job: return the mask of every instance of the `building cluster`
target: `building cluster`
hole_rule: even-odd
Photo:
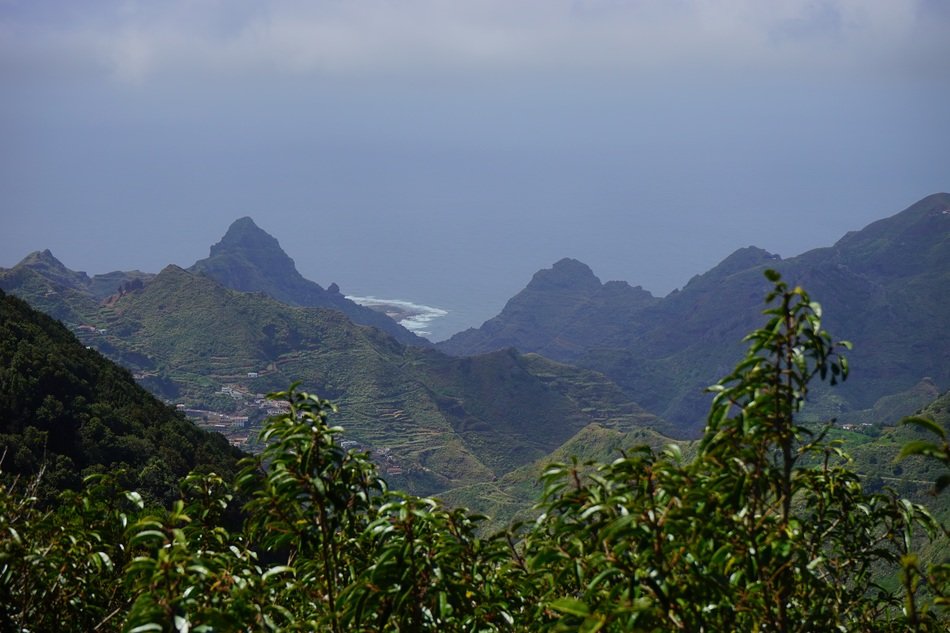
[[[227,384],[220,387],[218,393],[232,398],[239,403],[237,412],[228,413],[207,409],[189,407],[185,404],[177,404],[176,407],[201,428],[218,432],[225,436],[232,445],[249,450],[254,450],[253,441],[259,429],[258,423],[264,419],[286,413],[290,407],[289,402],[267,399],[264,394],[250,392],[245,386],[238,384]]]
[[[841,424],[840,427],[841,429],[851,431],[860,431],[867,430],[868,428],[874,426],[870,423],[865,423],[849,423]]]

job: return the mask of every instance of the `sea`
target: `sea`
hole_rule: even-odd
[[[449,337],[454,331],[453,319],[445,319],[450,315],[450,311],[442,308],[414,303],[407,300],[379,298],[372,296],[356,296],[348,295],[347,298],[356,303],[387,314],[401,325],[416,334],[434,342]]]

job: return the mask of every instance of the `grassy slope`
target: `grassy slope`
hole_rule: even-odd
[[[137,370],[157,376],[179,402],[201,402],[214,398],[221,385],[240,384],[257,393],[285,388],[293,380],[303,381],[304,387],[336,401],[342,409],[339,420],[350,437],[378,451],[390,450],[403,472],[394,476],[394,485],[428,493],[495,478],[545,455],[594,420],[626,431],[644,425],[662,426],[662,422],[634,404],[598,373],[504,351],[468,359],[451,358],[435,351],[403,346],[378,330],[353,324],[337,311],[286,306],[259,293],[240,293],[226,289],[206,277],[169,266],[143,287],[98,307],[91,321],[107,331],[87,340]],[[248,371],[260,374],[257,378],[247,378]]]
[[[690,459],[694,452],[695,443],[671,439],[649,428],[643,428],[627,431],[607,427],[599,423],[591,423],[585,427],[549,454],[514,470],[496,480],[452,489],[439,494],[440,499],[453,506],[467,507],[490,517],[488,529],[501,529],[512,521],[529,520],[534,516],[533,505],[539,500],[542,489],[539,480],[546,467],[553,463],[569,463],[576,458],[579,463],[592,462],[604,463],[621,456],[621,452],[641,445],[647,445],[657,450],[672,443],[680,445],[685,459]]]
[[[18,266],[12,269],[0,270],[0,289],[27,299],[34,308],[64,322],[74,324],[94,324],[99,310],[98,302],[84,290],[71,286],[65,286],[45,276],[41,272],[25,266]]]
[[[883,428],[877,437],[849,431],[840,431],[839,436],[855,461],[855,469],[870,480],[873,486],[883,485],[892,487],[904,496],[926,503],[934,500],[929,493],[935,480],[943,468],[934,460],[927,460],[915,457],[898,462],[896,458],[904,445],[913,440],[924,439],[934,439],[931,435],[913,426],[896,425]],[[950,433],[950,392],[945,392],[916,412],[935,421]],[[950,503],[950,495],[943,494],[939,505],[945,520],[950,520],[950,514],[945,513]]]
[[[851,458],[850,467],[862,477],[866,489],[873,491],[892,490],[901,496],[928,507],[944,525],[950,524],[950,493],[935,498],[931,493],[934,481],[943,467],[934,461],[912,458],[898,462],[897,457],[902,447],[914,439],[925,439],[927,435],[916,428],[895,425],[901,418],[916,412],[935,420],[950,432],[950,391],[936,396],[929,385],[924,384],[905,393],[900,407],[894,408],[894,398],[882,398],[880,405],[862,413],[861,420],[867,420],[874,426],[869,432],[842,429],[839,424],[829,432],[827,439],[837,441]],[[619,456],[621,451],[639,445],[648,445],[656,451],[673,442],[680,446],[684,459],[691,459],[695,455],[696,443],[689,441],[675,441],[646,427],[627,432],[609,428],[593,422],[548,455],[521,467],[496,480],[448,490],[438,495],[449,504],[468,507],[491,517],[490,528],[502,528],[513,519],[526,520],[532,517],[531,506],[538,501],[541,492],[540,477],[548,464],[557,462],[568,463],[574,457],[581,463],[591,461],[606,463]],[[933,561],[941,555],[941,544],[937,543],[923,547],[924,555]],[[911,402],[917,402],[918,406],[909,409]]]

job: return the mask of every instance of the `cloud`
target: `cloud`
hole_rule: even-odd
[[[0,6],[0,48],[7,67],[21,65],[47,69],[78,64],[105,71],[123,80],[140,81],[161,72],[335,74],[484,70],[492,72],[569,69],[654,71],[683,70],[847,70],[883,66],[901,70],[932,67],[943,72],[948,67],[948,16],[929,0],[786,0],[780,3],[757,0],[361,0],[335,1],[167,0],[161,3],[118,0],[83,3],[82,11],[69,10],[70,3],[42,11],[30,0],[8,0]]]

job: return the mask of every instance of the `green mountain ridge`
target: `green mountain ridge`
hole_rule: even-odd
[[[211,277],[226,287],[243,292],[262,292],[288,305],[337,309],[356,323],[375,327],[389,334],[404,344],[427,346],[429,342],[411,332],[383,313],[358,304],[346,298],[335,283],[327,290],[315,282],[305,279],[297,270],[294,262],[281,248],[276,239],[258,227],[250,217],[243,217],[233,223],[219,242],[211,247],[209,257],[196,263],[187,270]]]
[[[41,474],[41,496],[63,488],[78,488],[81,476],[123,468],[125,484],[139,489],[150,501],[165,503],[178,496],[177,481],[193,469],[214,470],[226,476],[235,473],[240,452],[231,448],[222,436],[200,430],[179,413],[167,407],[135,383],[130,373],[85,347],[61,323],[29,307],[24,301],[0,291],[0,450],[3,474],[30,478]]]
[[[495,480],[452,489],[440,494],[439,498],[451,507],[462,507],[473,508],[491,518],[485,530],[499,529],[513,521],[529,521],[536,518],[537,512],[532,508],[543,488],[540,479],[545,469],[553,463],[570,463],[575,459],[581,464],[588,462],[609,463],[634,447],[645,445],[657,450],[672,444],[680,447],[686,460],[695,452],[695,442],[672,439],[650,428],[642,428],[626,431],[593,423],[581,429],[562,444],[545,456],[524,465]]]
[[[155,275],[138,271],[118,271],[89,277],[86,273],[70,270],[48,250],[32,252],[11,269],[0,269],[0,289],[27,297],[34,307],[62,321],[76,324],[90,322],[98,312],[100,303],[121,293],[129,287],[136,287],[152,279]]]
[[[493,318],[477,329],[470,329],[438,344],[440,350],[460,356],[510,346],[599,371],[622,387],[630,397],[686,431],[697,432],[706,407],[702,389],[730,370],[743,351],[739,341],[760,319],[760,299],[767,286],[761,272],[774,267],[790,282],[800,284],[821,300],[828,330],[843,334],[856,345],[851,355],[852,380],[832,394],[823,387],[816,395],[829,416],[868,408],[881,396],[901,392],[929,376],[941,390],[950,386],[950,339],[945,335],[950,307],[950,194],[932,194],[901,212],[841,238],[836,244],[784,260],[755,246],[737,250],[718,265],[662,299],[631,290],[609,292],[617,282],[602,283],[581,263],[559,264],[540,273]]]
[[[339,310],[289,305],[260,290],[261,273],[300,275],[276,241],[246,218],[235,222],[205,262],[222,265],[235,253],[260,252],[252,266],[235,265],[257,291],[230,290],[207,274],[170,266],[156,275],[117,273],[92,278],[69,270],[47,251],[30,255],[13,269],[0,271],[0,287],[16,293],[78,331],[83,342],[131,369],[148,389],[187,408],[251,415],[244,428],[230,434],[251,437],[267,406],[256,402],[260,394],[285,388],[293,380],[339,404],[348,440],[374,452],[394,486],[423,494],[439,494],[477,508],[496,508],[502,517],[517,514],[530,499],[540,465],[572,451],[606,460],[617,447],[641,440],[658,447],[701,427],[710,401],[702,388],[729,372],[742,349],[740,338],[761,320],[762,270],[774,266],[823,301],[828,329],[856,341],[857,349],[851,355],[854,376],[843,388],[817,391],[804,416],[816,424],[836,416],[842,425],[892,424],[946,389],[947,339],[940,334],[946,312],[940,311],[947,281],[945,218],[950,196],[931,196],[903,213],[842,238],[837,245],[785,260],[755,247],[741,249],[664,299],[624,282],[601,282],[585,264],[568,258],[539,273],[496,319],[449,340],[477,345],[511,344],[470,357],[449,356],[431,348],[407,346],[376,328],[355,324]],[[887,262],[910,248],[914,261],[888,267]],[[860,428],[842,435],[861,441],[870,436]],[[874,351],[899,365],[875,365]],[[650,412],[659,411],[676,421],[672,424]]]
[[[938,396],[919,412],[934,421],[865,433],[842,427],[802,427],[796,412],[806,384],[828,358],[832,339],[818,327],[815,303],[795,306],[796,294],[777,282],[782,304],[774,321],[756,331],[745,362],[726,380],[709,416],[705,438],[657,451],[668,439],[650,429],[607,418],[575,428],[559,447],[490,481],[461,482],[441,495],[454,509],[402,492],[388,492],[377,478],[380,471],[325,416],[332,404],[289,389],[289,414],[274,417],[266,430],[274,440],[261,455],[242,462],[242,472],[176,478],[190,434],[208,439],[171,410],[172,424],[127,424],[141,406],[141,420],[157,419],[163,406],[136,387],[127,372],[82,345],[64,326],[0,292],[0,410],[17,425],[0,427],[0,444],[18,460],[40,444],[52,450],[52,480],[71,470],[67,452],[109,477],[92,480],[80,495],[67,492],[38,503],[31,484],[0,477],[3,630],[154,630],[276,628],[396,630],[501,629],[718,630],[804,627],[808,630],[944,630],[947,587],[946,495],[926,507],[919,505],[937,477],[947,477],[947,458],[894,460],[895,452],[947,451],[914,441],[950,425],[950,392]],[[176,267],[167,267],[149,284],[132,287],[106,305],[114,326],[134,326],[122,336],[100,327],[97,336],[116,336],[147,351],[150,329],[189,308],[234,313],[251,344],[263,318],[267,337],[277,337],[273,319],[282,319],[298,350],[309,351],[315,334],[347,336],[354,347],[372,349],[380,362],[362,367],[384,373],[393,353],[402,354],[400,370],[433,358],[439,383],[419,384],[472,416],[517,402],[494,390],[500,375],[522,401],[540,390],[572,400],[596,397],[601,408],[611,402],[612,386],[589,372],[509,349],[464,360],[402,345],[375,329],[351,324],[339,312],[296,307],[277,315],[268,296],[231,291]],[[119,454],[135,449],[149,458],[131,487],[158,487],[159,508],[126,488]],[[890,414],[934,393],[935,385],[926,379],[897,398],[880,398],[870,414]],[[228,322],[230,332],[188,332],[180,347],[212,345],[238,328]],[[785,366],[786,350],[802,345],[807,365]],[[470,505],[497,518],[494,526],[460,506]],[[523,431],[538,434],[540,420],[521,417]],[[642,411],[620,398],[613,409],[634,414]],[[792,614],[775,608],[774,597],[786,598]],[[172,503],[167,493],[177,482],[182,495]],[[476,418],[470,431],[491,437]],[[775,388],[789,374],[797,387]],[[857,456],[850,465],[838,445]],[[207,468],[213,455],[194,455]],[[323,323],[328,314],[345,325]],[[519,429],[505,428],[511,442]]]
[[[899,421],[909,415],[921,415],[935,421],[950,432],[950,391],[938,393],[932,381],[926,380],[903,393],[881,398],[873,408],[856,412],[830,431],[831,435],[851,457],[853,469],[863,477],[865,486],[874,491],[889,487],[902,496],[932,507],[945,525],[950,519],[950,500],[945,496],[935,499],[930,493],[940,470],[939,463],[918,458],[896,461],[902,447],[912,440],[921,439],[923,433],[914,427],[899,426]],[[692,459],[698,446],[695,440],[675,440],[648,427],[624,431],[593,423],[583,428],[548,455],[518,468],[497,479],[447,491],[439,496],[451,506],[475,508],[491,517],[491,526],[497,528],[515,520],[532,520],[536,514],[530,509],[542,489],[539,479],[545,468],[552,463],[589,462],[608,463],[637,446],[646,445],[657,451],[672,444],[678,446],[685,461]],[[817,431],[824,423],[814,425]]]
[[[247,405],[256,395],[284,388],[294,380],[339,403],[348,438],[378,454],[387,464],[387,473],[399,486],[428,494],[496,478],[523,464],[542,457],[591,422],[629,431],[643,425],[665,428],[665,423],[629,400],[622,391],[599,374],[507,350],[461,360],[430,349],[404,345],[375,328],[357,325],[337,310],[289,306],[260,293],[236,292],[207,277],[170,265],[149,281],[125,292],[82,316],[82,323],[92,322],[97,330],[84,337],[85,342],[129,367],[151,390],[188,408],[218,408],[233,401],[222,392],[239,394]],[[81,309],[91,310],[87,299]],[[253,438],[253,428],[244,433]]]

